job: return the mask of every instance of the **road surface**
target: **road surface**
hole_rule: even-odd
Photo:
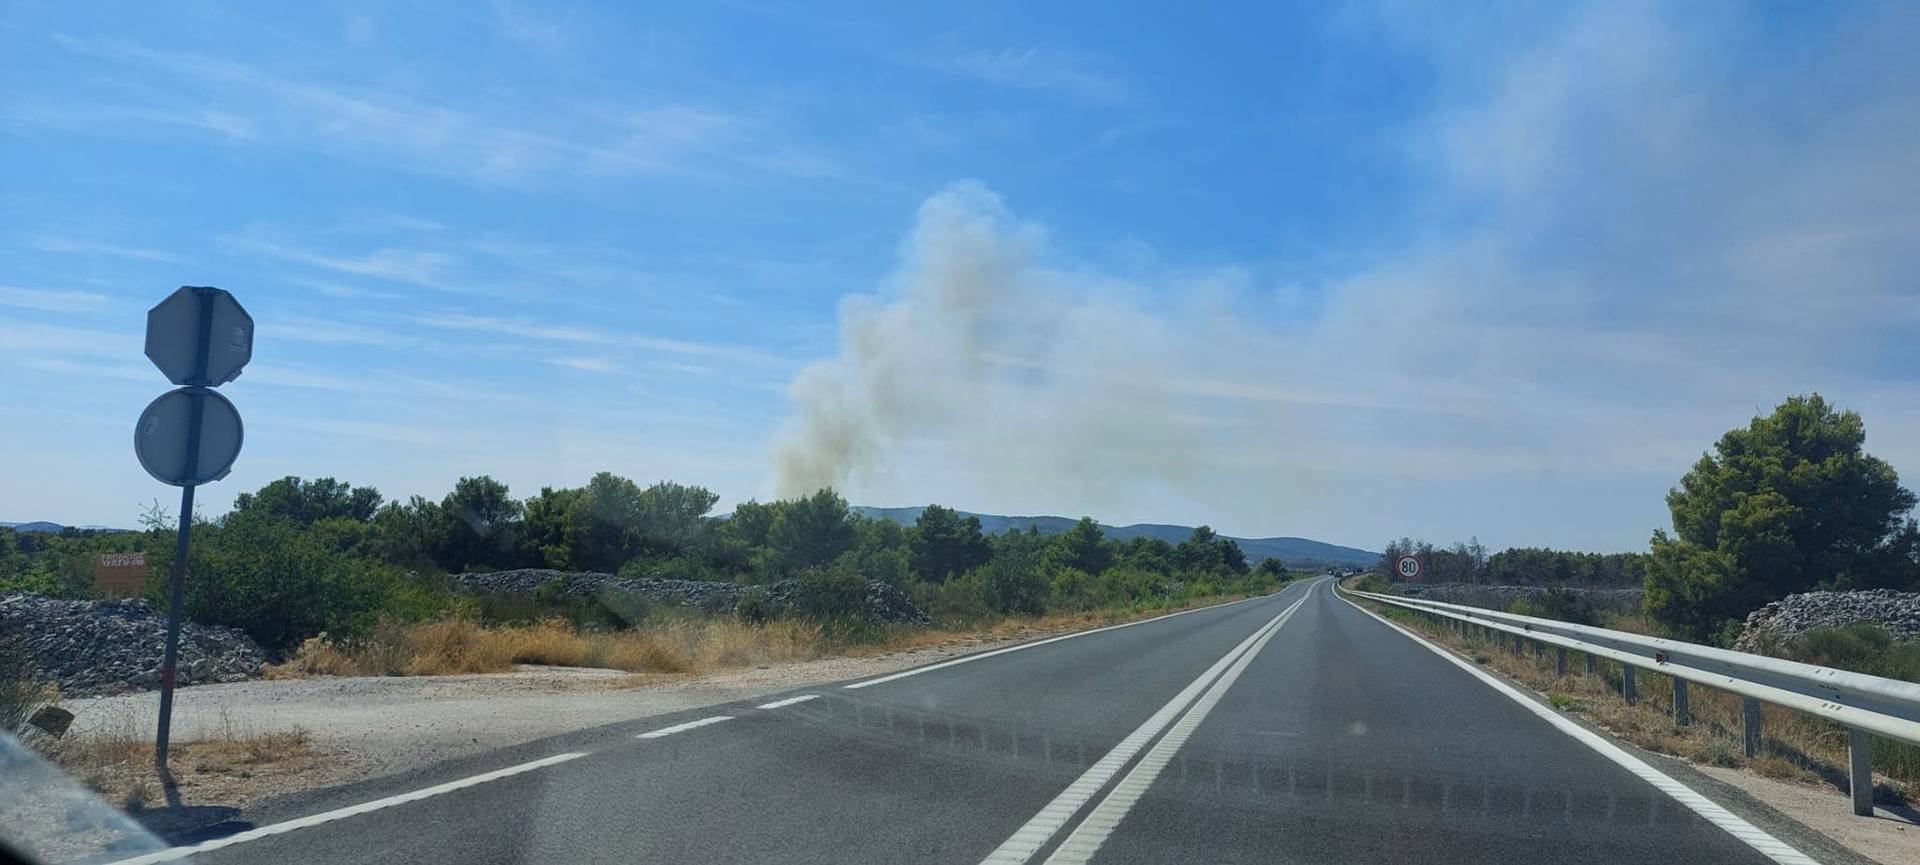
[[[1822,838],[1700,785],[1695,808],[1658,787],[1668,776],[1637,771],[1446,658],[1334,596],[1330,579],[1293,584],[1275,595],[923,667],[875,680],[812,687],[761,700],[606,726],[416,772],[308,796],[247,817],[256,828],[206,844],[192,861],[219,863],[442,863],[1025,862],[1468,862],[1743,863],[1848,860]],[[185,847],[141,861],[178,857]]]

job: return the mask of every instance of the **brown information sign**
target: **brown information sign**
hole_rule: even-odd
[[[104,553],[97,557],[94,572],[94,584],[97,591],[108,597],[136,597],[141,595],[149,572],[145,553]]]

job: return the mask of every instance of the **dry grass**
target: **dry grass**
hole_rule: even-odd
[[[528,626],[488,627],[461,618],[409,625],[383,625],[365,639],[347,642],[316,638],[306,641],[288,661],[269,669],[269,676],[336,675],[442,675],[501,672],[522,664],[605,668],[644,673],[700,673],[823,656],[827,648],[820,626],[794,621],[750,623],[729,619],[670,619],[620,631],[582,631],[557,618]]]
[[[319,752],[313,747],[310,735],[302,729],[263,733],[236,730],[229,722],[215,735],[172,743],[170,765],[178,795],[183,799],[227,803],[245,801],[275,788],[289,779],[322,770]],[[154,765],[152,738],[134,733],[129,725],[128,729],[95,731],[58,740],[43,740],[40,747],[52,761],[104,798],[130,810],[164,805],[167,797],[161,776]]]
[[[1531,650],[1519,655],[1477,635],[1463,635],[1443,626],[1368,603],[1369,607],[1546,696],[1554,708],[1585,717],[1624,740],[1647,749],[1710,765],[1747,768],[1766,777],[1805,782],[1844,783],[1847,754],[1845,729],[1819,718],[1776,706],[1762,704],[1763,744],[1757,757],[1746,758],[1741,740],[1741,699],[1736,695],[1695,684],[1689,685],[1689,724],[1677,725],[1672,715],[1672,678],[1644,670],[1636,672],[1637,703],[1629,706],[1620,695],[1621,674],[1617,665],[1602,661],[1598,676],[1584,673],[1584,658],[1570,651],[1568,676],[1556,676],[1553,651],[1538,656]],[[1893,799],[1904,799],[1920,780],[1900,772],[1880,784]]]
[[[384,623],[363,639],[336,642],[323,636],[309,639],[284,663],[267,668],[267,676],[283,678],[316,675],[407,676],[505,672],[520,664],[605,668],[639,673],[698,674],[833,656],[862,656],[961,643],[1023,639],[1088,628],[1236,599],[1204,598],[1161,607],[1099,610],[1028,617],[1009,617],[969,627],[937,628],[885,626],[853,636],[805,620],[785,619],[756,623],[729,618],[665,617],[621,631],[584,631],[559,618],[523,626],[488,626],[457,618],[417,624]]]

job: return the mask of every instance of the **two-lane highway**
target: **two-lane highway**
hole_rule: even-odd
[[[459,766],[342,789],[300,814],[261,814],[261,828],[207,844],[194,857],[207,862],[407,862],[416,865],[498,862],[979,862],[1358,861],[1805,862],[1790,844],[1739,819],[1711,819],[1635,771],[1464,668],[1335,596],[1325,579],[1295,584],[1270,596],[933,665],[870,681],[809,688],[773,698],[590,731]],[[144,861],[185,855],[184,847]]]

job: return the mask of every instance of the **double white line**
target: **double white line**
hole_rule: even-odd
[[[1173,728],[1096,807],[1046,862],[1051,863],[1079,863],[1088,861],[1131,809],[1165,766],[1278,629],[1301,607],[1317,586],[1311,586],[1303,596],[1222,657],[1097,762],[982,861],[984,865],[1010,865],[1027,862],[1055,836],[1072,818],[1161,732]]]

